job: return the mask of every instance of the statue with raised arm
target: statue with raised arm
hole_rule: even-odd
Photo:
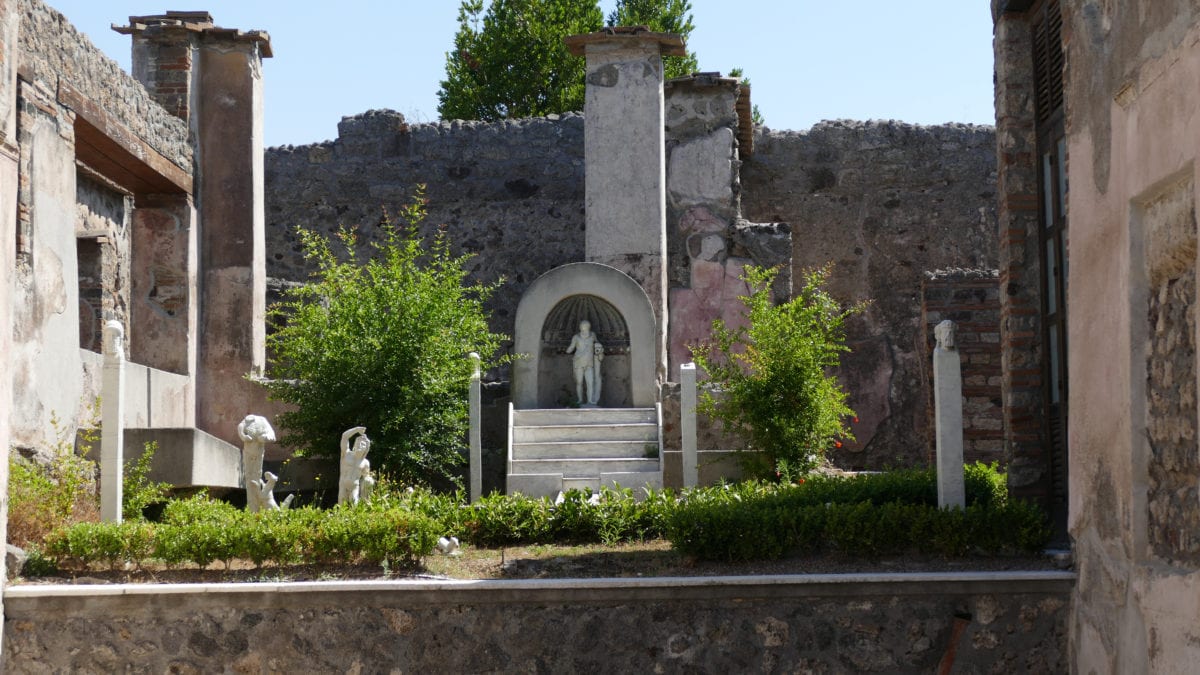
[[[256,496],[259,488],[255,487],[254,483],[263,476],[263,462],[266,442],[274,442],[276,439],[274,430],[266,418],[261,416],[249,414],[239,424],[237,428],[238,436],[243,442],[243,469],[244,483],[247,494],[247,508],[252,512],[257,511],[259,503]]]
[[[603,357],[603,348],[591,331],[591,323],[585,319],[579,323],[579,332],[572,339],[566,351],[569,354],[574,354],[572,362],[578,403],[582,406],[598,406],[600,391],[600,362]]]
[[[365,427],[357,426],[344,432],[341,439],[341,447],[338,502],[355,504],[368,499],[376,482],[370,472],[370,463],[366,458],[371,442],[367,436]]]

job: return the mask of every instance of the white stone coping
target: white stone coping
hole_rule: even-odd
[[[61,585],[34,584],[10,586],[4,590],[4,608],[6,619],[35,618],[49,610],[98,613],[136,607],[169,611],[212,607],[253,609],[314,607],[351,602],[367,606],[515,603],[559,603],[637,601],[739,601],[788,597],[860,597],[906,595],[1033,594],[1068,594],[1078,577],[1070,571],[1000,571],[982,572],[887,573],[577,579],[486,580],[419,579],[191,584],[127,584]]]

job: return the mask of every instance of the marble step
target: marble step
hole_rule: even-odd
[[[657,424],[657,413],[655,408],[565,408],[561,409],[530,409],[513,411],[513,426],[594,425],[641,423]]]
[[[641,472],[657,474],[659,467],[659,459],[599,458],[598,459],[557,459],[511,460],[511,475],[534,474],[560,474],[564,479],[577,477],[586,478],[597,477],[609,473],[628,473]]]
[[[656,423],[642,423],[595,424],[524,426],[514,425],[512,431],[514,444],[549,442],[631,441],[658,442],[658,428]]]
[[[650,453],[650,457],[657,457],[659,449],[657,439],[649,440],[614,441],[579,441],[514,443],[512,454],[513,460],[536,459],[573,459],[577,458],[626,459],[644,459]]]

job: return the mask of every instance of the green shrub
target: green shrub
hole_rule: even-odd
[[[466,527],[467,540],[476,545],[490,547],[551,542],[549,526],[551,513],[549,499],[533,499],[519,495],[509,496],[494,493],[483,497],[471,507],[471,518]]]
[[[8,541],[23,548],[35,546],[56,530],[76,522],[93,521],[99,519],[99,504],[96,489],[97,464],[85,457],[99,439],[97,401],[88,407],[92,419],[79,428],[77,435],[79,454],[76,453],[76,437],[52,413],[51,422],[56,438],[52,446],[46,448],[51,458],[49,464],[39,464],[22,458],[15,452],[9,453],[8,516]]]
[[[1008,502],[1003,476],[994,465],[975,464],[967,467],[967,509],[938,509],[936,502],[936,476],[932,470],[910,470],[842,477],[813,475],[794,485],[745,483],[720,489],[687,491],[668,517],[665,532],[675,549],[698,558],[720,560],[772,559],[798,550],[831,550],[850,555],[869,557],[915,551],[956,557],[975,552],[989,553],[1036,552],[1045,548],[1050,532],[1046,516],[1034,506],[1021,502]]]
[[[137,520],[144,519],[144,511],[147,506],[165,501],[171,489],[171,483],[151,481],[149,477],[154,457],[158,449],[157,441],[144,443],[144,450],[140,457],[125,462],[122,490],[122,512],[124,520]]]
[[[169,501],[163,510],[161,518],[163,523],[173,525],[186,525],[202,522],[213,522],[218,523],[229,522],[241,516],[242,510],[226,502],[211,499],[205,495],[196,495],[189,498]]]
[[[854,413],[846,404],[847,395],[831,371],[838,367],[841,354],[846,351],[843,323],[847,317],[862,310],[863,305],[844,307],[823,289],[830,275],[830,267],[807,271],[802,277],[803,283],[793,299],[778,305],[773,303],[771,287],[778,270],[747,266],[743,278],[750,287],[750,295],[740,298],[746,307],[748,326],[729,326],[720,318],[713,323],[711,339],[691,347],[696,362],[705,370],[714,388],[703,389],[697,410],[725,423],[726,428],[747,438],[751,452],[741,456],[747,472],[760,477],[794,475],[816,468],[827,449],[853,436],[846,422]]]
[[[986,506],[1000,506],[1006,504],[1008,500],[1007,475],[999,471],[996,461],[989,465],[978,461],[964,466],[964,476],[967,505],[975,504]]]
[[[267,337],[272,353],[272,379],[266,383],[272,398],[292,404],[295,409],[278,416],[285,433],[281,441],[305,454],[338,458],[338,439],[346,428],[365,425],[374,443],[369,457],[376,467],[408,483],[430,484],[459,483],[460,452],[467,429],[467,385],[473,368],[466,355],[474,351],[484,356],[486,369],[510,360],[507,356],[493,358],[506,336],[489,331],[484,303],[499,284],[465,284],[467,256],[453,256],[444,231],[426,245],[417,228],[425,213],[420,188],[414,201],[402,214],[408,226],[396,225],[384,213],[371,260],[358,259],[356,232],[340,229],[341,260],[319,233],[299,229],[306,258],[317,266],[309,283],[289,291],[284,302],[271,311],[275,330]]]

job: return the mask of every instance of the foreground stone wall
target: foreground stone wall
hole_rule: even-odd
[[[149,672],[381,672],[389,668],[428,672],[650,672],[654,671],[930,673],[948,661],[954,672],[1065,672],[1067,596],[1073,575],[1037,572],[1000,574],[835,575],[823,576],[451,582],[369,582],[171,586],[15,587],[6,592],[4,638],[5,669],[15,672],[112,672],[133,663]]]
[[[871,300],[869,308],[847,324],[851,354],[844,356],[841,376],[859,420],[853,430],[857,438],[835,454],[835,462],[850,469],[923,463],[931,441],[926,390],[925,338],[920,309],[923,272],[954,267],[996,268],[997,250],[995,224],[995,136],[992,128],[962,125],[924,127],[895,122],[823,122],[804,132],[758,130],[754,154],[742,167],[742,212],[749,221],[791,223],[793,270],[835,263],[831,289],[843,301]]]

